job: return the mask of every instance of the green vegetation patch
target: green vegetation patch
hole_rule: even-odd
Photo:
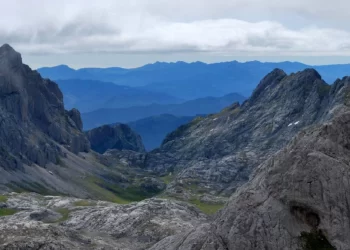
[[[8,198],[7,196],[1,195],[0,196],[0,202],[7,202]]]
[[[129,187],[124,188],[101,178],[91,176],[87,178],[87,182],[88,187],[98,195],[102,199],[106,200],[120,204],[126,204],[137,201],[140,201],[155,195],[155,193],[150,193],[142,189],[142,187],[136,184],[128,186]]]
[[[54,222],[57,223],[61,222],[66,221],[69,217],[70,212],[69,209],[65,208],[58,208],[54,210],[62,215],[62,217],[58,220]]]
[[[43,185],[37,182],[31,182],[23,180],[21,183],[13,182],[6,184],[6,186],[10,188],[12,190],[18,193],[28,192],[32,192],[37,193],[43,195],[62,195],[62,193],[55,191],[53,191],[47,188]]]
[[[302,241],[302,244],[303,250],[336,250],[336,248],[332,246],[325,236],[321,230],[317,230],[315,229],[310,232],[302,232],[300,237]]]
[[[173,181],[174,177],[174,175],[173,174],[169,174],[167,175],[159,178],[164,182],[164,183],[168,185],[169,183]]]
[[[103,200],[105,200],[113,202],[120,204],[127,204],[131,202],[118,196],[109,190],[105,188],[104,187],[103,185],[105,181],[93,176],[91,176],[86,179],[87,181],[86,185],[87,185],[88,188]]]
[[[214,214],[219,210],[224,207],[224,204],[213,204],[205,203],[201,201],[198,199],[194,199],[190,200],[190,203],[194,205],[204,213],[210,215]]]
[[[85,200],[82,200],[74,202],[74,206],[92,206],[96,205],[96,203]]]
[[[17,211],[17,210],[9,208],[0,208],[0,216],[7,216],[15,214]]]

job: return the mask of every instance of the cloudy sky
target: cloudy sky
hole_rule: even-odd
[[[295,0],[291,1],[275,0],[123,0],[11,0],[0,0],[1,7],[0,22],[0,41],[11,45],[23,55],[24,61],[32,67],[49,66],[60,64],[67,64],[73,67],[101,67],[114,66],[133,67],[157,61],[199,61],[211,62],[237,60],[242,61],[252,60],[273,61],[292,60],[311,64],[350,63],[350,28],[348,24],[350,0]]]

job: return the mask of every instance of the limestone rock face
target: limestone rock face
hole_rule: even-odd
[[[28,66],[23,64],[20,54],[6,44],[0,47],[0,146],[1,168],[20,169],[23,163],[29,165],[33,163],[43,166],[51,162],[55,164],[62,153],[57,144],[63,145],[75,153],[89,150],[89,143],[83,134],[80,130],[81,124],[79,124],[80,117],[78,113],[74,112],[68,115],[64,109],[63,102],[63,96],[56,83],[46,79],[42,79],[36,71],[32,71]]]
[[[162,174],[169,172],[176,172],[176,177],[168,187],[167,192],[172,195],[188,192],[190,186],[197,185],[196,192],[207,193],[214,195],[231,196],[239,186],[247,182],[252,172],[258,165],[284,146],[301,130],[311,125],[322,123],[347,108],[347,94],[349,90],[349,79],[345,78],[337,81],[334,85],[330,86],[326,84],[315,70],[309,69],[294,74],[288,75],[281,70],[276,69],[265,77],[260,83],[250,98],[241,105],[235,104],[219,113],[205,118],[198,118],[174,131],[165,139],[161,147],[151,152],[147,155],[145,164],[146,168],[155,170]]]
[[[110,149],[125,150],[129,150],[139,152],[146,152],[140,136],[135,132],[127,125],[123,124],[116,124],[114,125],[106,125],[90,130],[86,134],[91,144],[91,148],[95,151],[102,154],[106,152],[106,151]]]

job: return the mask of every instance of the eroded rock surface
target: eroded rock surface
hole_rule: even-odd
[[[8,200],[2,205],[18,211],[13,215],[0,217],[0,249],[114,249],[133,250],[146,249],[168,236],[192,231],[201,224],[207,222],[207,217],[194,207],[181,202],[159,199],[152,199],[126,205],[118,205],[107,202],[50,196],[42,196],[34,194],[13,194],[6,194]]]
[[[205,193],[216,196],[231,196],[239,186],[247,182],[252,172],[258,165],[284,146],[300,131],[305,128],[328,120],[336,114],[348,109],[349,77],[339,80],[331,86],[327,85],[315,70],[310,69],[287,76],[283,71],[276,69],[263,79],[254,92],[251,98],[241,105],[235,104],[219,113],[205,118],[198,118],[168,135],[160,148],[147,154],[145,167],[157,171],[161,174],[171,172],[175,173],[175,177],[168,187],[167,191],[170,196],[187,196],[194,193]]]
[[[44,166],[49,163],[57,163],[59,158],[63,155],[58,144],[63,145],[74,153],[90,150],[89,143],[81,131],[79,121],[80,117],[78,113],[73,116],[68,115],[64,109],[63,102],[63,96],[56,83],[46,79],[42,79],[39,73],[33,71],[26,65],[22,63],[21,55],[8,45],[6,44],[0,47],[0,148],[1,168],[14,170],[23,168],[23,164],[29,165],[34,164]]]
[[[229,204],[218,214],[208,233],[208,228],[199,228],[188,235],[179,234],[159,242],[153,249],[192,249],[196,247],[201,250],[236,249],[268,249],[335,249],[342,250],[349,249],[350,243],[350,195],[348,191],[350,187],[350,113],[346,113],[321,126],[303,131],[282,150],[259,166],[250,181],[239,189],[231,198]],[[186,239],[196,239],[191,241]]]

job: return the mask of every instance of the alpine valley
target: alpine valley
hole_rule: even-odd
[[[280,250],[350,249],[350,97],[349,64],[311,67],[297,63],[242,63],[234,62],[214,64],[194,63],[157,63],[130,70],[119,68],[74,70],[66,66],[33,70],[23,63],[21,55],[6,43],[0,49],[0,249],[61,250],[65,249],[180,250]],[[203,91],[198,94],[199,82]],[[108,94],[108,98],[99,98]]]

